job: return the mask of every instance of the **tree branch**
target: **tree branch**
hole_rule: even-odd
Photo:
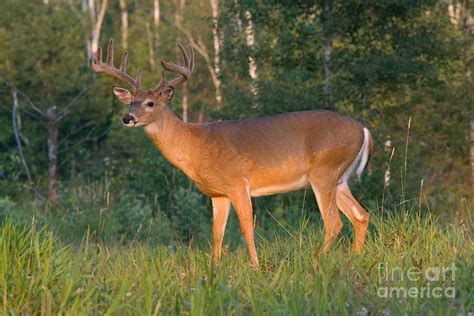
[[[29,183],[32,187],[33,183],[30,171],[26,160],[24,155],[22,146],[19,133],[17,126],[17,117],[18,99],[17,92],[12,85],[11,87],[10,85],[10,89],[13,100],[12,113],[12,126],[20,157],[21,162]]]
[[[87,92],[90,87],[91,86],[86,86],[88,87],[85,87],[75,96],[71,102],[64,107],[64,109],[59,112],[57,116],[57,120],[59,121],[67,115],[71,111],[69,111],[72,106],[79,100],[81,96]]]
[[[219,84],[216,72],[213,66],[212,66],[208,51],[205,45],[201,39],[200,40],[199,38],[197,43],[194,38],[190,32],[184,29],[181,25],[177,24],[176,25],[176,26],[186,37],[190,43],[193,48],[203,57],[206,62],[208,70],[211,76],[212,81],[215,88],[217,89],[219,88]]]

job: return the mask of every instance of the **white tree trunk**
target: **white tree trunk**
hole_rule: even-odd
[[[183,84],[182,95],[182,119],[184,122],[188,122],[188,90],[186,82]]]
[[[251,79],[250,89],[254,97],[258,97],[259,91],[257,84],[258,76],[257,62],[253,54],[255,47],[255,43],[254,28],[253,23],[252,16],[250,11],[246,10],[244,15],[246,20],[247,24],[245,28],[246,42],[250,50],[250,53],[248,59],[248,65],[249,75]]]
[[[102,0],[99,4],[99,10],[97,13],[95,2],[94,0],[82,0],[82,6],[83,10],[89,13],[90,17],[91,25],[91,32],[87,35],[86,42],[86,46],[88,59],[93,58],[96,54],[98,50],[101,30],[105,14],[107,8],[108,0]]]
[[[153,3],[153,13],[154,23],[156,27],[158,27],[160,23],[160,5],[159,0],[154,0]]]
[[[147,22],[146,25],[146,32],[148,45],[149,59],[150,66],[152,71],[155,72],[156,68],[155,57],[155,51],[153,41],[153,36],[150,27],[150,23]]]
[[[153,22],[152,35],[150,39],[149,38],[150,44],[153,47],[149,48],[150,54],[150,63],[152,67],[152,70],[155,70],[155,56],[156,52],[159,52],[160,44],[159,28],[160,24],[161,13],[160,8],[160,4],[159,0],[153,0]],[[153,58],[153,61],[151,61],[151,58]]]
[[[123,49],[126,50],[128,49],[128,14],[126,0],[119,0],[120,8],[121,19],[122,45]]]
[[[332,51],[332,40],[330,35],[326,35],[324,39],[323,54],[323,60],[324,78],[323,85],[324,107],[326,109],[330,109],[332,100],[332,89],[331,85],[332,75],[331,65]]]
[[[187,83],[186,81],[183,85],[182,94],[182,118],[184,122],[188,122],[188,94]],[[182,28],[182,24],[184,13],[184,11],[186,0],[175,0],[176,5],[177,3],[178,9],[175,15],[175,23],[178,28]]]
[[[58,142],[58,135],[59,131],[58,122],[58,118],[55,107],[53,107],[48,109],[46,113],[47,136],[48,158],[48,200],[51,202],[55,202],[57,199],[57,164]]]
[[[385,188],[389,186],[391,182],[391,166],[390,164],[391,160],[391,156],[384,174],[384,186]],[[392,144],[390,136],[388,134],[386,140],[384,144],[384,148],[385,152],[393,154]]]
[[[13,88],[11,88],[11,92],[13,100],[12,115],[12,126],[19,153],[20,159],[26,175],[27,177],[28,183],[33,187],[33,183],[30,171],[26,160],[23,151],[22,143],[21,142],[19,130],[17,122],[18,122],[18,116],[17,111],[19,107],[19,104],[17,95],[17,91]]]
[[[206,46],[200,38],[199,38],[197,42],[196,41],[191,33],[180,26],[177,25],[178,29],[185,35],[192,46],[197,52],[199,54],[203,57],[205,61],[210,75],[215,88],[216,90],[219,85],[219,82],[215,69],[213,65]]]
[[[210,0],[211,9],[212,11],[213,33],[214,55],[214,70],[216,78],[214,83],[215,87],[215,96],[217,108],[220,108],[222,103],[221,86],[220,72],[221,74],[220,62],[221,38],[219,33],[218,26],[218,0]]]
[[[234,6],[237,8],[235,16],[235,25],[237,33],[241,33],[243,28],[242,25],[242,21],[240,17],[240,12],[238,0],[234,0]]]
[[[459,3],[459,2],[454,5],[452,1],[448,6],[448,15],[450,19],[451,23],[459,27],[463,32],[465,38],[467,38],[473,34],[474,34],[474,19],[471,15],[468,0],[464,3]],[[474,60],[473,55],[469,53],[469,49],[464,49],[468,52],[464,54],[463,60],[464,68],[464,73],[467,80],[471,82],[472,78],[471,65]]]
[[[332,22],[334,18],[333,15],[334,13],[332,9],[331,3],[325,2],[321,16],[323,32],[323,99],[324,97],[323,105],[325,109],[329,110],[332,106],[332,75],[333,77],[332,68],[332,54],[333,46],[332,48],[333,31]]]

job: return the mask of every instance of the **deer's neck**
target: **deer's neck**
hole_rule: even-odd
[[[144,128],[146,133],[153,143],[167,160],[187,174],[192,173],[191,159],[190,161],[194,141],[197,137],[195,129],[197,129],[191,124],[185,123],[178,118],[168,106],[163,106],[155,122],[147,125]]]

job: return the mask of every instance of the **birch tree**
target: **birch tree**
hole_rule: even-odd
[[[207,68],[211,77],[216,93],[216,105],[219,105],[222,97],[218,101],[218,94],[220,97],[220,86],[221,82],[218,76],[218,74],[211,60],[211,57],[207,48],[201,37],[199,35],[196,40],[192,33],[179,25],[178,28],[186,37],[189,42],[196,51],[196,52],[202,56],[206,63]]]
[[[14,134],[20,160],[29,184],[33,189],[33,182],[29,166],[25,157],[23,149],[22,140],[20,133],[21,120],[19,114],[19,107],[18,92],[13,84],[4,78],[0,76],[0,81],[6,84],[10,90],[12,98],[12,117],[11,115],[12,129]]]
[[[185,36],[188,41],[193,47],[196,52],[203,57],[213,85],[215,93],[216,107],[220,108],[222,104],[221,84],[220,73],[221,75],[220,56],[223,39],[222,39],[223,35],[219,32],[217,27],[218,13],[218,0],[211,0],[211,9],[213,17],[212,27],[213,33],[214,56],[212,56],[212,52],[205,43],[201,34],[194,34],[189,30],[180,24],[176,24],[176,26],[181,33]]]
[[[245,29],[242,28],[243,24],[241,17],[240,5],[238,0],[234,0],[234,5],[237,9],[236,16],[236,27],[239,32],[243,29],[244,32],[246,45],[249,51],[248,62],[248,74],[251,80],[250,85],[250,90],[254,98],[257,98],[259,94],[259,91],[257,83],[258,77],[258,68],[256,59],[254,55],[255,45],[255,33],[252,14],[248,9],[245,10],[243,15],[245,20]]]
[[[258,68],[255,56],[254,57],[255,43],[255,34],[252,15],[250,11],[246,10],[244,14],[246,20],[245,35],[246,39],[246,43],[250,51],[248,58],[248,72],[251,79],[250,88],[252,95],[257,98],[259,94],[258,83],[257,85],[258,75]]]
[[[175,4],[177,8],[175,15],[175,24],[177,27],[182,29],[183,27],[182,25],[186,0],[175,0]],[[184,122],[188,122],[188,95],[187,82],[185,82],[182,86],[182,118]],[[178,41],[179,43],[179,39],[178,37]],[[179,55],[176,56],[179,57]]]
[[[121,28],[122,46],[124,50],[128,50],[128,16],[127,5],[126,0],[119,0],[120,7],[121,23]]]
[[[468,1],[463,1],[456,3],[450,2],[448,6],[448,15],[450,20],[452,24],[456,25],[463,33],[466,43],[464,56],[463,60],[464,68],[464,73],[467,80],[471,81],[472,77],[472,73],[471,66],[474,60],[472,53],[472,49],[474,41],[474,19],[471,15],[470,6],[469,8],[470,2]]]
[[[470,6],[470,1],[462,1],[457,3],[450,2],[448,6],[448,15],[451,23],[457,26],[463,33],[465,44],[463,57],[464,75],[468,84],[472,82],[472,72],[471,68],[474,60],[473,54],[474,46],[474,19],[471,15]],[[471,206],[474,207],[474,120],[471,120],[469,133],[470,137],[470,150],[471,178]]]
[[[159,0],[153,0],[153,18],[155,26],[158,27],[160,23],[160,4]]]
[[[86,45],[87,55],[88,59],[93,58],[96,54],[98,50],[100,38],[101,31],[107,7],[108,3],[108,0],[87,0],[82,0],[82,5],[83,11],[88,13],[91,23],[90,33],[86,38]],[[96,7],[96,1],[98,2]]]
[[[331,64],[332,60],[332,50],[333,30],[332,21],[334,12],[332,12],[332,5],[329,1],[324,1],[321,17],[323,30],[323,85],[324,107],[326,109],[331,109],[332,99],[332,68]]]
[[[152,71],[156,71],[156,52],[159,51],[160,39],[159,33],[160,21],[160,4],[159,0],[153,0],[153,26],[151,27],[149,22],[146,23],[146,30],[148,46],[149,57],[149,61]]]
[[[222,103],[221,86],[221,81],[220,77],[221,73],[220,58],[221,45],[222,39],[219,33],[218,24],[218,20],[219,0],[210,0],[211,9],[212,13],[212,27],[213,33],[214,55],[214,73],[215,78],[213,78],[213,82],[215,87],[215,96],[217,108],[220,108]]]

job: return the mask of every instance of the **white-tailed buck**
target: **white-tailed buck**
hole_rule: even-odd
[[[315,194],[325,227],[324,248],[325,253],[343,226],[337,208],[347,216],[354,228],[354,248],[358,254],[363,247],[369,216],[352,195],[348,185],[349,178],[354,169],[360,177],[369,159],[372,148],[372,139],[368,129],[353,119],[328,111],[312,111],[296,112],[254,119],[212,122],[199,124],[182,122],[171,110],[169,106],[175,88],[190,78],[195,63],[192,47],[188,50],[178,44],[184,60],[184,65],[161,61],[162,69],[178,75],[173,80],[167,81],[163,70],[159,84],[151,90],[143,90],[140,85],[141,69],[135,79],[126,73],[127,52],[122,55],[120,69],[113,66],[114,42],[110,41],[107,51],[107,62],[103,63],[100,49],[96,61],[90,61],[90,67],[93,72],[103,73],[126,82],[132,87],[131,91],[114,86],[113,92],[120,102],[131,105],[122,122],[129,127],[143,126],[147,135],[165,158],[182,171],[196,184],[200,191],[212,199],[213,211],[213,259],[216,264],[220,260],[222,242],[231,203],[235,211],[239,222],[241,233],[246,242],[251,265],[259,265],[255,248],[251,198],[297,190],[310,184]]]

